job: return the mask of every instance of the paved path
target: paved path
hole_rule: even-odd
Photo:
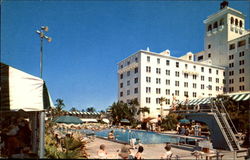
[[[97,153],[101,144],[105,144],[106,148],[106,150],[108,153],[108,158],[113,159],[120,159],[120,157],[118,155],[119,152],[117,152],[122,146],[123,144],[118,143],[107,140],[96,138],[94,141],[87,144],[87,153],[91,156],[87,158],[93,159],[98,158]],[[160,159],[162,154],[165,152],[165,144],[144,144],[143,147],[144,147],[143,158],[146,159]],[[195,157],[191,155],[191,151],[184,150],[172,147],[172,151],[174,155],[176,155],[180,156],[181,159],[195,159]],[[132,155],[134,155],[137,151],[136,149],[134,150],[131,149]]]

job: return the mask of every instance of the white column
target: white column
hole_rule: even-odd
[[[44,147],[45,131],[45,113],[43,110],[41,113],[40,111],[39,118],[39,158],[44,158]]]

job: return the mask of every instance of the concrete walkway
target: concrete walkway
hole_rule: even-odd
[[[119,152],[116,150],[119,150],[122,146],[124,144],[113,142],[108,140],[97,138],[92,142],[88,143],[86,147],[87,149],[87,153],[91,156],[87,158],[93,159],[98,158],[97,153],[101,144],[105,144],[107,153],[108,153],[108,159],[121,159],[118,155]],[[144,159],[160,159],[163,154],[165,153],[165,148],[164,150],[165,144],[143,144],[144,149],[143,156]],[[172,147],[173,156],[177,155],[181,158],[179,159],[195,159],[195,157],[191,155],[191,151],[184,150]],[[136,155],[135,154],[137,151],[137,149],[133,150],[134,149],[131,149],[132,155]]]

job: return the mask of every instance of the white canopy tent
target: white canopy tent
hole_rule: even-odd
[[[45,82],[40,78],[34,76],[12,67],[2,63],[0,63],[0,112],[3,117],[5,112],[9,114],[16,112],[24,112],[28,114],[31,122],[32,136],[31,134],[32,140],[32,150],[37,153],[39,149],[39,157],[43,159],[44,149],[44,112],[46,108],[53,107],[53,104],[46,86]],[[37,139],[39,139],[39,146],[38,148]]]

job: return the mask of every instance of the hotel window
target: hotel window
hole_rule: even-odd
[[[168,79],[166,79],[166,85],[170,85],[170,80]]]
[[[219,83],[219,78],[216,78],[216,83]]]
[[[211,75],[212,71],[212,70],[213,69],[209,68],[209,72]]]
[[[170,103],[170,99],[166,99],[166,105],[169,105]]]
[[[127,95],[130,95],[130,90],[127,90]]]
[[[179,96],[179,90],[175,90],[175,95],[178,96]]]
[[[135,62],[138,62],[138,58],[136,56],[135,58]]]
[[[207,86],[208,90],[212,90],[212,85],[209,85]]]
[[[184,78],[188,78],[188,73],[184,73]]]
[[[201,81],[204,81],[205,77],[204,79],[204,76],[201,76]]]
[[[229,76],[233,76],[234,75],[234,71],[229,71]]]
[[[238,42],[238,47],[241,47],[246,45],[246,40],[243,40]]]
[[[238,19],[235,19],[235,25],[238,26]]]
[[[224,18],[220,19],[220,23],[218,24],[221,25],[219,26],[224,25],[224,19],[222,19]]]
[[[224,78],[223,80],[223,84],[226,84],[226,80]]]
[[[130,76],[130,71],[127,71],[127,76]]]
[[[240,86],[239,85],[239,90],[242,91],[246,90],[245,89],[244,85]]]
[[[188,68],[188,64],[185,64],[185,69],[187,69]]]
[[[161,93],[161,89],[160,88],[156,88],[156,94],[160,94]]]
[[[150,73],[151,71],[151,67],[150,66],[146,66],[146,72]]]
[[[123,83],[120,83],[120,88],[123,88]]]
[[[176,68],[179,68],[179,62],[176,62]]]
[[[217,69],[216,71],[216,75],[218,75],[219,71]]]
[[[230,44],[229,46],[229,50],[231,50],[235,49],[235,44]]]
[[[244,60],[240,60],[242,61],[239,61],[239,65],[244,65]]]
[[[123,92],[120,92],[120,97],[122,97],[123,96]]]
[[[244,51],[240,52],[239,53],[239,57],[245,56],[244,55]]]
[[[123,79],[123,74],[120,74],[120,79]]]
[[[211,23],[208,27],[207,31],[211,31],[212,30],[212,26]]]
[[[211,57],[211,53],[208,53],[208,58],[210,58]]]
[[[211,44],[208,44],[208,49],[210,49],[211,48]]]
[[[170,75],[170,70],[166,70],[166,75]]]
[[[219,86],[216,86],[216,91],[219,91]]]
[[[193,92],[193,97],[197,97],[197,93],[195,92]]]
[[[137,66],[134,70],[135,75],[137,72],[138,74],[138,68]]]
[[[203,60],[203,56],[198,56],[198,61],[199,61]]]
[[[212,77],[208,77],[209,82],[212,82]]]
[[[194,70],[197,68],[195,67],[197,66],[193,65]]]
[[[157,63],[160,64],[160,58],[157,58]]]
[[[146,77],[146,82],[151,83],[151,77]]]
[[[156,78],[156,84],[161,84],[161,79],[160,78]]]
[[[166,89],[166,95],[170,95],[170,89]]]
[[[234,92],[234,87],[229,87],[229,92]]]
[[[137,94],[138,92],[138,88],[134,88],[134,94]]]
[[[239,80],[239,82],[244,82],[244,77],[240,77]]]
[[[187,97],[188,97],[188,91],[184,91],[184,96]]]
[[[235,18],[231,17],[231,24],[234,24],[234,19]]]
[[[150,56],[147,56],[147,62],[150,62]]]
[[[160,98],[156,98],[156,104],[160,104]]]
[[[150,97],[146,97],[146,103],[151,103],[151,98]]]
[[[120,65],[121,70],[123,67],[123,65]]]
[[[166,60],[166,65],[169,66],[170,65],[170,61],[168,60]]]
[[[197,75],[193,75],[193,79],[197,80],[195,79],[197,79]]]
[[[130,85],[130,81],[127,81],[127,86],[129,86]]]
[[[160,68],[156,68],[156,73],[159,74],[161,73],[161,69]]]
[[[213,28],[217,28],[218,26],[218,22],[216,21],[215,23],[214,21]]]
[[[204,67],[201,67],[201,72],[204,72]]]
[[[134,77],[134,82],[135,84],[138,83],[138,77],[136,77],[135,79]]]
[[[201,89],[204,89],[205,88],[203,83],[202,85],[201,83]]]
[[[239,74],[245,73],[244,72],[244,68],[240,68],[242,69],[239,69]]]
[[[239,24],[240,28],[244,25],[243,24],[241,20],[240,20]]]
[[[151,93],[151,87],[146,87],[146,93]]]
[[[130,61],[127,61],[127,65],[130,65]]]
[[[233,68],[234,67],[234,63],[229,63],[229,68]]]
[[[197,84],[195,83],[193,83],[193,88],[197,88]]]
[[[188,87],[188,82],[184,82],[184,87]]]
[[[179,86],[179,81],[175,81],[175,86]]]
[[[234,83],[234,79],[229,79],[229,84],[233,84]]]
[[[175,73],[176,78],[177,77],[179,77],[179,72],[177,70]]]
[[[234,55],[229,55],[229,60],[230,60],[234,59]]]

